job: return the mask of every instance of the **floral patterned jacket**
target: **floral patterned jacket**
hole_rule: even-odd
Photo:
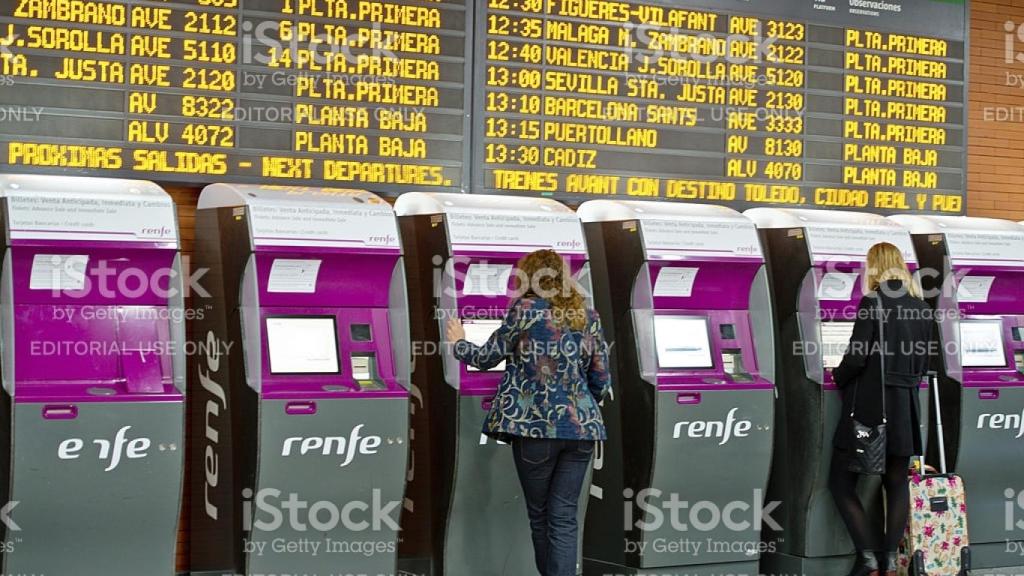
[[[459,360],[482,370],[491,369],[506,360],[506,368],[491,409],[484,422],[483,431],[488,436],[506,442],[517,436],[522,437],[574,440],[606,440],[606,432],[599,404],[611,387],[608,366],[608,349],[597,313],[589,310],[585,331],[577,331],[553,322],[549,301],[542,298],[527,296],[512,303],[501,325],[481,347],[466,340],[458,340],[453,351]]]

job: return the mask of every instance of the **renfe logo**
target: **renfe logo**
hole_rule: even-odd
[[[991,430],[1008,430],[1017,432],[1015,438],[1018,439],[1024,437],[1024,411],[1020,414],[981,414],[978,419],[977,428],[980,430],[987,428]],[[986,419],[988,422],[986,426]]]
[[[369,455],[376,454],[383,441],[380,436],[371,436],[361,437],[360,432],[365,426],[361,424],[352,429],[347,439],[341,436],[331,437],[290,437],[284,441],[281,456],[290,456],[294,446],[298,445],[298,454],[319,453],[325,456],[334,454],[345,457],[339,467],[345,467],[352,462],[356,454]]]
[[[369,236],[367,240],[368,244],[375,245],[382,245],[386,246],[397,242],[397,238],[393,235],[389,234],[379,235]]]
[[[733,438],[743,438],[748,437],[753,425],[751,420],[736,420],[736,414],[739,408],[732,408],[724,421],[681,421],[676,424],[673,431],[673,438],[678,439],[683,435],[684,431],[689,438],[697,439],[702,438],[716,438],[721,439],[718,445],[724,445]]]
[[[157,237],[162,238],[171,235],[173,231],[170,227],[164,226],[157,227],[141,228],[141,233],[146,236],[153,237]]]
[[[228,406],[224,388],[210,377],[220,369],[220,342],[212,330],[207,333],[207,343],[206,350],[207,358],[205,372],[201,365],[198,370],[198,376],[202,388],[208,395],[205,407],[205,438],[206,442],[204,460],[205,464],[204,471],[205,480],[204,493],[205,513],[213,520],[218,520],[218,507],[210,500],[210,489],[218,487],[219,477],[219,455],[217,449],[219,441],[219,431],[217,426],[223,409],[226,416]]]
[[[108,465],[104,471],[109,472],[118,467],[123,455],[130,459],[139,459],[147,456],[147,451],[153,442],[147,438],[137,438],[130,440],[126,436],[132,426],[128,425],[123,427],[117,432],[113,441],[105,439],[96,439],[92,442],[99,447],[99,459],[109,461]],[[58,458],[62,460],[74,460],[79,458],[85,445],[84,439],[76,438],[69,438],[60,443],[57,450]]]

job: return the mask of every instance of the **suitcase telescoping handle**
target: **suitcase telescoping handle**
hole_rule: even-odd
[[[931,371],[927,375],[931,394],[934,400],[935,412],[935,425],[937,433],[936,438],[938,445],[938,449],[940,465],[940,474],[947,474],[947,465],[944,438],[944,431],[942,419],[941,402],[939,392],[939,378],[937,372]],[[920,471],[922,475],[925,473],[925,458],[923,454],[919,457]],[[922,441],[923,448],[926,441]],[[925,436],[923,430],[921,436]]]

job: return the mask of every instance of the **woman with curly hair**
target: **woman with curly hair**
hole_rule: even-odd
[[[450,320],[446,332],[458,360],[484,371],[506,361],[506,370],[484,424],[484,434],[510,444],[528,510],[537,567],[542,576],[575,576],[579,527],[577,519],[578,501],[597,441],[607,439],[599,404],[609,390],[608,351],[597,313],[585,308],[583,296],[565,260],[553,250],[541,250],[521,257],[515,268],[515,297],[502,323],[482,347],[467,341],[461,322]]]

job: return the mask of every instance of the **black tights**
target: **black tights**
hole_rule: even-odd
[[[862,503],[856,491],[859,474],[847,470],[847,456],[841,453],[835,452],[832,459],[829,487],[840,514],[858,551],[874,551],[877,540],[873,537],[872,530]],[[910,495],[908,477],[909,457],[888,457],[887,464],[883,480],[887,502],[886,534],[884,540],[884,551],[895,552],[904,534],[910,511]]]

